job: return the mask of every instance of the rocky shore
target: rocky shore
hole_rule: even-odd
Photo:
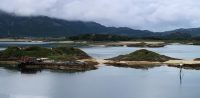
[[[80,72],[84,71],[93,70],[97,69],[96,65],[98,65],[98,61],[97,63],[96,61],[91,59],[90,61],[73,61],[57,62],[49,62],[51,63],[45,62],[29,62],[23,63],[16,61],[0,61],[0,67],[6,68],[7,69],[18,70],[25,73],[34,72],[40,71],[46,69],[61,71],[70,72]]]
[[[163,64],[160,62],[156,62],[142,61],[106,61],[105,64],[107,64],[109,66],[122,67],[126,67],[140,69],[146,69],[160,66]]]

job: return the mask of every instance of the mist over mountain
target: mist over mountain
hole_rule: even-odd
[[[162,32],[154,32],[146,30],[137,30],[126,27],[107,27],[100,24],[94,22],[74,21],[69,21],[61,19],[52,18],[45,16],[17,16],[17,15],[0,11],[0,37],[61,37],[66,36],[66,37],[78,35],[83,34],[112,34],[125,35],[138,38],[155,37],[157,37],[171,35],[174,33],[180,32],[181,34],[178,33],[178,35],[182,36],[186,34],[191,36],[192,37],[196,37],[200,36],[200,28],[183,29],[179,29],[170,31]]]
[[[134,36],[138,37],[145,36],[150,36],[154,33],[149,31],[136,30],[124,27],[117,28],[115,27],[107,27],[97,23],[93,22],[72,21],[69,21],[60,19],[52,18],[45,16],[18,16],[13,14],[3,13],[5,12],[0,12],[0,36],[3,37],[9,36],[18,37],[53,37],[68,36],[72,36],[82,34],[88,34],[92,33],[99,34],[120,34]]]
[[[200,28],[190,28],[186,29],[182,28],[181,29],[171,30],[173,31],[160,32],[164,34],[169,34],[177,32],[186,33],[191,35],[191,37],[199,37],[200,35]]]

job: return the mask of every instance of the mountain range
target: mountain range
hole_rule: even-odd
[[[20,16],[13,14],[0,11],[0,37],[61,37],[65,36],[66,37],[79,35],[84,34],[110,34],[125,35],[138,38],[152,37],[156,37],[165,36],[175,35],[179,36],[180,34],[183,35],[189,35],[192,37],[196,37],[200,36],[200,28],[183,29],[179,29],[170,31],[162,32],[154,32],[146,30],[137,30],[126,27],[107,27],[103,25],[99,24],[95,22],[74,21],[70,21],[61,19],[53,18],[45,16]]]

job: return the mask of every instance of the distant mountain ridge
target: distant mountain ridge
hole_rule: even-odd
[[[170,31],[162,32],[158,33],[146,30],[136,30],[126,27],[118,27],[120,28],[114,27],[107,27],[102,25],[95,22],[72,21],[69,21],[61,19],[52,18],[45,16],[18,16],[14,14],[10,14],[2,11],[0,11],[0,37],[62,37],[66,36],[66,37],[78,35],[83,34],[113,34],[126,35],[132,37],[140,38],[153,37],[157,37],[169,35],[179,32],[184,33],[180,35],[182,35],[187,33],[194,37],[200,36],[200,28],[183,29],[179,29]]]
[[[169,34],[177,32],[185,33],[189,34],[193,37],[200,37],[200,28],[190,28],[186,29],[182,28],[180,29],[176,29],[176,30],[161,32],[164,34]]]
[[[134,30],[129,28],[123,27],[118,28],[114,27],[107,27],[97,23],[93,22],[72,21],[69,21],[60,19],[52,18],[45,16],[17,16],[12,14],[8,14],[3,12],[0,12],[0,36],[4,37],[8,36],[21,37],[53,37],[68,36],[72,36],[82,34],[88,34],[92,33],[99,34],[121,34],[134,36],[139,37],[144,36],[148,36],[153,35],[153,32],[147,31],[138,30]]]

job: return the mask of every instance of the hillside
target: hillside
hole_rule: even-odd
[[[191,28],[185,29],[181,28],[183,29],[178,29],[164,32],[159,32],[165,35],[174,34],[172,33],[178,32],[183,34],[187,34],[188,36],[188,34],[192,36],[190,37],[199,37],[200,35],[200,28]]]
[[[54,37],[73,36],[81,34],[88,34],[92,33],[99,34],[119,34],[128,35],[136,37],[147,36],[151,36],[153,33],[149,31],[135,30],[128,28],[122,27],[118,28],[114,27],[107,27],[97,23],[93,22],[72,21],[70,21],[42,16],[17,16],[13,14],[9,14],[1,11],[0,14],[0,37],[46,37]]]
[[[199,40],[200,32],[200,28],[180,29],[173,30],[164,32],[153,32],[146,30],[136,30],[126,27],[107,27],[97,23],[93,22],[74,21],[70,21],[66,20],[53,18],[45,16],[19,16],[1,11],[0,12],[0,37],[68,37],[85,34],[113,34],[124,35],[135,38],[147,38],[164,39],[168,38],[175,39],[184,39],[185,37],[196,38],[196,36]],[[174,35],[178,37],[170,37]],[[182,36],[184,37],[179,37]]]

